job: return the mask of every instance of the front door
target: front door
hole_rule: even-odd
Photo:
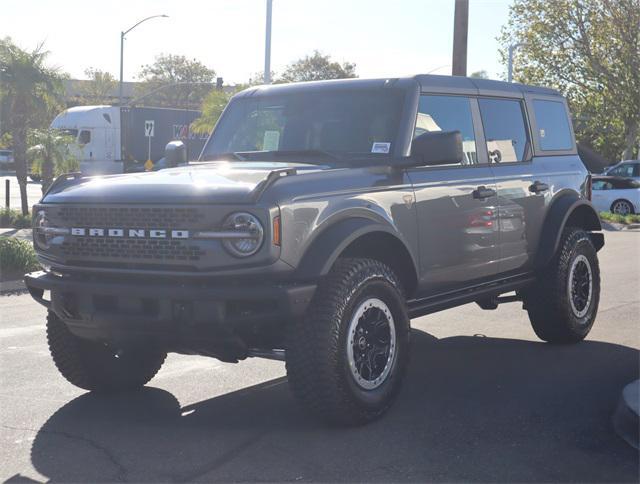
[[[496,185],[485,155],[479,158],[476,141],[480,127],[476,100],[462,96],[423,95],[420,99],[415,134],[419,135],[426,131],[460,131],[462,135],[464,156],[463,162],[440,166],[411,168],[408,173],[414,187],[417,206],[420,253],[420,295],[432,295],[441,292],[459,289],[487,279],[497,274],[499,258]]]

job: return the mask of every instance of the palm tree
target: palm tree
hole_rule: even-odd
[[[28,166],[27,161],[27,134],[30,127],[39,125],[38,118],[42,119],[43,112],[48,112],[53,105],[62,88],[62,78],[57,69],[48,68],[44,63],[48,55],[41,44],[31,52],[23,50],[13,43],[10,38],[0,39],[0,83],[1,95],[8,98],[9,110],[9,120],[11,127],[16,173],[20,189],[23,215],[28,213],[27,187]]]
[[[54,177],[66,173],[78,171],[79,163],[73,152],[73,147],[75,144],[75,139],[59,130],[50,128],[42,129],[31,130],[28,137],[30,146],[27,151],[28,159],[32,165],[32,171],[42,176],[42,193],[44,194],[53,181]]]

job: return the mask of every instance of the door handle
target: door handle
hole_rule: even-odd
[[[532,193],[538,193],[546,191],[550,188],[549,187],[546,183],[543,183],[539,181],[535,181],[532,185],[529,186],[529,191]]]
[[[488,188],[484,186],[478,186],[472,193],[474,199],[486,199],[491,197],[496,196],[497,192],[494,189]]]

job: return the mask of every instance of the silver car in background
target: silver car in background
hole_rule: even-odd
[[[603,175],[631,178],[637,181],[640,181],[640,160],[626,160],[618,163],[609,167],[604,171]]]

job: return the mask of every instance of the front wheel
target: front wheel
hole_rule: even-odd
[[[534,286],[524,292],[524,302],[534,331],[539,338],[550,343],[573,343],[583,340],[592,328],[597,314],[600,292],[600,274],[596,250],[588,234],[583,229],[569,227],[564,230],[557,253],[544,271],[540,273]]]
[[[102,392],[134,390],[144,386],[160,369],[166,357],[166,353],[154,348],[131,348],[125,351],[120,351],[105,344],[82,339],[72,334],[63,321],[58,318],[53,312],[49,312],[47,319],[47,336],[50,352],[56,366],[61,374],[72,384],[83,389]]]
[[[289,330],[286,357],[287,371],[292,392],[305,406],[322,419],[334,423],[352,425],[362,424],[381,416],[389,407],[399,392],[408,359],[410,325],[400,283],[391,269],[379,261],[355,258],[338,260],[328,276],[320,284],[304,319],[293,324]]]

